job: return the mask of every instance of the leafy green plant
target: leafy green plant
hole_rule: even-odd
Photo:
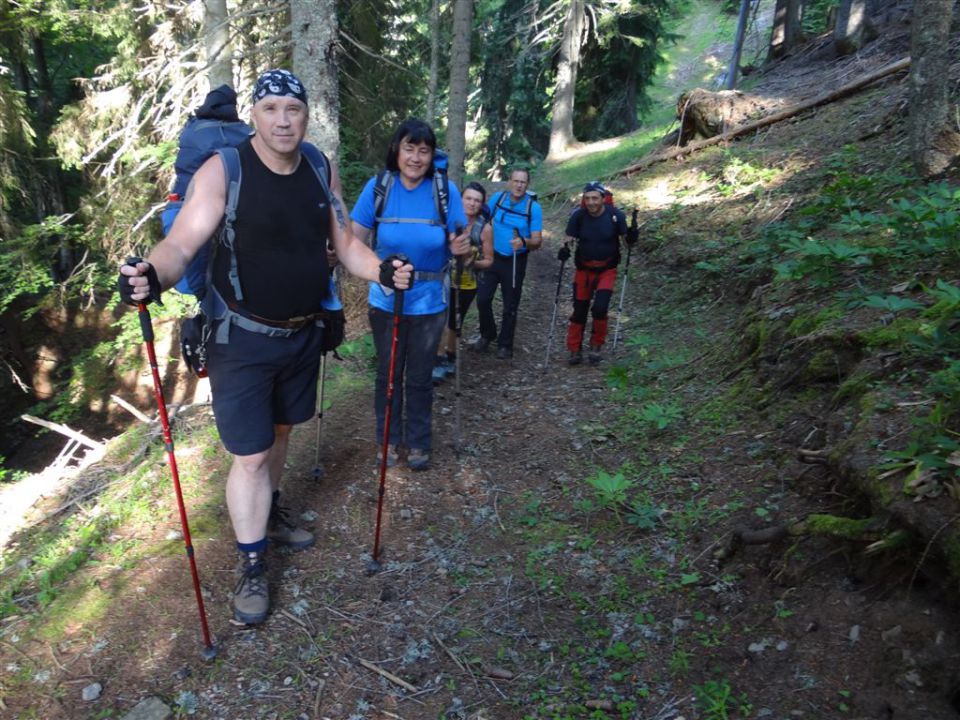
[[[619,519],[619,508],[626,503],[628,491],[633,487],[634,481],[624,476],[623,471],[612,475],[600,469],[596,474],[587,478],[587,482],[593,489],[600,506],[614,511]]]
[[[718,680],[707,680],[701,685],[694,685],[693,689],[695,703],[707,720],[728,720],[735,713],[741,717],[748,717],[753,708],[744,694],[735,697],[729,682],[725,679]]]
[[[648,500],[637,500],[630,505],[630,508],[626,515],[626,522],[640,530],[653,530],[659,521],[662,511]]]
[[[868,307],[886,311],[895,315],[906,310],[911,310],[922,309],[926,306],[909,298],[902,298],[896,295],[888,295],[884,296],[876,295],[869,295],[861,303],[864,307]]]
[[[671,675],[680,676],[686,675],[690,668],[690,653],[681,649],[675,649],[671,655],[669,663],[669,671]]]
[[[676,404],[672,403],[665,404],[655,403],[651,403],[641,408],[639,415],[640,419],[651,425],[658,431],[665,429],[682,416],[682,411]]]

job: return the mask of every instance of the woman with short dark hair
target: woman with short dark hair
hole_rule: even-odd
[[[470,241],[465,234],[457,236],[456,229],[467,225],[462,202],[454,182],[444,187],[445,174],[437,176],[436,159],[441,158],[433,131],[426,122],[415,118],[404,121],[393,134],[386,156],[386,170],[368,181],[351,213],[353,234],[365,242],[368,238],[380,259],[403,254],[416,269],[412,287],[405,292],[396,361],[392,415],[387,462],[391,466],[398,462],[400,445],[408,449],[407,464],[414,470],[428,469],[432,447],[433,358],[442,333],[447,310],[446,275],[450,255],[467,255]],[[392,329],[393,297],[383,286],[371,282],[368,297],[370,319],[378,360],[375,400],[378,439],[383,433]],[[445,190],[447,208],[440,198]]]

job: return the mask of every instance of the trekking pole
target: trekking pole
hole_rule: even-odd
[[[378,499],[374,543],[371,559],[367,566],[368,574],[372,575],[379,571],[381,567],[379,560],[381,527],[383,504],[385,493],[385,483],[392,411],[392,405],[395,383],[395,369],[399,337],[399,328],[403,305],[403,291],[395,288],[394,293],[393,324],[389,360],[382,446],[381,452]]]
[[[179,479],[179,474],[174,452],[174,446],[154,346],[154,335],[150,313],[145,303],[141,302],[137,305],[140,324],[152,374],[155,394],[169,466],[171,471],[179,512],[186,552],[189,562],[200,618],[203,640],[205,647],[201,654],[205,660],[211,660],[217,656],[217,650],[212,642],[207,623],[206,615],[185,507]],[[134,264],[129,259],[128,264]]]
[[[555,328],[555,324],[558,311],[559,298],[561,289],[566,260],[566,254],[561,261],[560,267],[557,280],[557,284],[554,304],[545,356],[543,367],[544,372],[547,370],[551,346]]]
[[[517,249],[513,247],[512,252],[512,280],[511,291],[514,292],[516,288],[516,278],[517,256]],[[513,232],[515,238],[520,238],[519,229],[514,228]]]
[[[458,256],[456,262],[455,305],[455,406],[455,451],[458,455],[460,451],[461,428],[460,411],[461,404],[460,365],[462,324],[463,320],[460,311],[461,296],[460,287],[463,275],[464,263],[463,258]]]
[[[460,286],[462,281],[464,266],[464,259],[460,256],[456,256],[456,273],[454,285],[454,310],[455,314],[454,321],[455,343],[455,439],[454,448],[458,455],[460,451],[460,358],[461,352],[460,341],[462,329],[462,318],[460,313],[461,301],[461,291]],[[455,231],[458,237],[462,234],[463,228],[458,224]]]
[[[622,311],[629,270],[630,261],[633,245],[636,240],[635,238],[633,242],[627,242],[627,255],[619,302],[612,349],[615,350],[617,346],[621,321]],[[637,236],[638,231],[637,220],[638,211],[635,207],[632,212],[631,226],[629,232]]]
[[[324,406],[324,395],[327,353],[322,351],[320,362],[320,370],[318,406],[317,413],[317,427],[315,457],[315,466],[312,473],[313,477],[318,479],[324,477],[325,471],[320,462],[320,449],[322,444],[323,430]]]
[[[319,400],[317,408],[317,427],[315,457],[315,466],[312,473],[313,477],[319,479],[325,475],[325,470],[320,462],[320,452],[323,437],[324,401],[327,350],[321,350],[321,358],[319,372]],[[324,309],[334,311],[342,311],[342,304],[339,299],[339,295],[337,283],[338,267],[333,267],[330,273],[329,282],[329,297],[321,302]],[[325,348],[327,341],[327,334],[331,329],[329,321],[324,328],[323,344]]]

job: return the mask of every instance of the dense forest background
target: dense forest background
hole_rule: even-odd
[[[35,432],[17,419],[25,411],[65,423],[82,415],[110,422],[109,389],[136,361],[132,320],[119,313],[111,290],[116,264],[131,254],[143,254],[159,237],[158,215],[171,182],[179,129],[210,87],[226,82],[237,87],[245,117],[251,83],[265,67],[286,66],[300,74],[311,91],[311,139],[339,160],[348,203],[380,165],[388,137],[400,119],[413,115],[430,120],[450,153],[454,180],[464,173],[497,181],[512,164],[557,166],[577,144],[635,132],[646,116],[669,117],[672,99],[653,106],[650,86],[665,48],[678,39],[671,29],[693,0],[418,0],[293,0],[269,3],[251,1],[1,0],[0,5],[0,328],[0,398],[4,407],[0,458],[11,457],[20,441]],[[743,25],[755,21],[762,5],[774,17],[765,58],[734,59],[740,73],[716,67],[713,90],[786,55],[804,39],[833,28],[839,52],[852,52],[874,32],[861,18],[909,3],[851,0],[710,0]],[[930,18],[930,68],[942,64],[952,2],[917,2],[917,18]],[[926,124],[915,127],[916,145],[935,140],[928,127],[945,124],[947,90],[940,82]],[[183,313],[183,303],[172,297],[167,315]],[[922,94],[929,73],[916,73]]]
[[[577,136],[585,141],[634,131],[649,105],[646,93],[663,44],[670,42],[669,19],[682,15],[687,4],[653,0],[614,2],[497,0],[478,2],[347,0],[343,2],[128,2],[124,0],[4,0],[0,5],[0,310],[3,319],[2,348],[4,422],[26,409],[64,422],[90,410],[106,414],[98,400],[103,378],[123,362],[123,347],[96,333],[67,347],[47,341],[39,359],[27,348],[38,345],[32,333],[70,328],[78,310],[88,311],[87,330],[103,330],[112,320],[113,267],[130,253],[145,252],[159,237],[158,213],[170,185],[179,129],[209,88],[226,81],[237,88],[244,117],[251,83],[265,67],[282,66],[296,69],[311,90],[312,139],[340,160],[348,203],[381,162],[391,130],[406,116],[421,116],[433,123],[455,161],[454,178],[462,171],[496,180],[513,162],[536,166],[550,149],[553,105],[559,78],[571,62],[562,40],[576,33],[577,67],[569,101]],[[0,445],[0,455],[10,455],[27,430],[17,420]]]

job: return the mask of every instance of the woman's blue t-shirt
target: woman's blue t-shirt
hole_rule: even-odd
[[[445,272],[449,255],[447,233],[466,225],[466,219],[459,190],[453,182],[449,181],[449,195],[447,232],[437,224],[376,222],[374,187],[377,180],[374,176],[364,187],[351,213],[351,220],[370,230],[377,224],[377,254],[382,260],[393,254],[406,254],[416,271]],[[430,220],[439,221],[433,194],[433,180],[425,177],[412,191],[405,188],[399,178],[394,172],[394,179],[380,215],[381,219],[397,218]],[[447,301],[442,280],[418,280],[404,295],[404,314],[413,315],[434,314],[445,310]],[[393,311],[393,298],[379,283],[370,283],[368,301],[371,306],[389,312]]]

